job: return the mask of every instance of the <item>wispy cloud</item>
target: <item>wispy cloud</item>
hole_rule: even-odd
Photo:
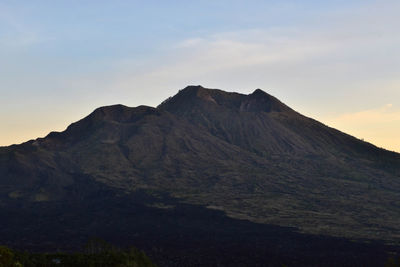
[[[119,76],[115,84],[116,88],[138,84],[149,88],[154,87],[154,81],[159,85],[175,84],[179,80],[208,81],[230,85],[235,83],[250,86],[257,83],[259,86],[280,84],[282,88],[297,88],[304,93],[313,94],[317,86],[328,91],[336,87],[340,91],[364,80],[369,83],[375,79],[391,79],[395,72],[400,69],[400,56],[397,52],[400,45],[400,36],[398,30],[400,23],[396,9],[400,7],[398,3],[390,1],[388,5],[370,4],[347,11],[333,12],[298,25],[275,26],[267,28],[249,29],[216,33],[206,36],[196,36],[178,41],[173,47],[164,48],[165,54],[141,67],[144,71],[133,68],[128,76]]]
[[[113,89],[130,90],[136,87],[155,89],[161,87],[166,88],[189,82],[200,83],[213,86],[223,85],[232,89],[247,88],[252,91],[255,87],[280,88],[288,93],[300,91],[305,96],[337,95],[338,97],[348,92],[352,94],[359,94],[360,88],[367,88],[376,80],[388,80],[393,78],[393,71],[400,68],[397,59],[400,59],[396,54],[397,49],[394,44],[400,45],[400,38],[392,32],[375,33],[358,26],[358,20],[356,25],[351,25],[346,29],[342,29],[340,25],[332,25],[329,29],[325,28],[321,29],[317,27],[304,29],[289,27],[245,30],[185,39],[177,42],[175,46],[166,49],[166,53],[139,67],[133,68],[129,71],[125,69],[120,72],[126,74],[114,76],[115,81],[112,85]]]
[[[387,104],[378,108],[367,110],[357,112],[353,113],[345,114],[335,118],[339,122],[351,124],[355,123],[359,124],[363,124],[367,125],[371,123],[392,123],[399,122],[400,126],[400,108],[396,107],[392,104]]]

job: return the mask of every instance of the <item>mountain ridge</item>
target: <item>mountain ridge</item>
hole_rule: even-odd
[[[132,108],[122,105],[115,105],[98,108],[84,118],[70,125],[65,131],[49,133],[46,137],[7,147],[0,148],[0,212],[14,208],[36,210],[40,213],[49,205],[74,203],[65,211],[72,216],[74,204],[78,208],[80,201],[101,202],[107,197],[118,203],[120,197],[138,194],[143,191],[153,200],[146,202],[147,197],[140,201],[141,205],[173,209],[177,204],[169,204],[159,196],[167,195],[177,203],[221,211],[230,218],[260,224],[295,228],[299,232],[312,235],[324,235],[357,240],[372,240],[400,245],[400,228],[397,223],[400,217],[400,154],[382,149],[325,125],[293,110],[272,96],[259,89],[248,95],[190,85],[156,107],[140,106]],[[60,214],[71,232],[75,224]]]
[[[253,96],[257,98],[261,95],[265,96],[269,99],[273,100],[274,104],[282,105],[284,111],[289,110],[301,115],[300,113],[293,110],[281,102],[279,100],[260,89],[256,89],[251,93],[246,95],[241,93],[231,92],[227,92],[220,89],[212,89],[206,88],[200,85],[190,85],[180,90],[174,97],[170,97],[164,101],[156,107],[141,105],[134,107],[127,106],[122,104],[116,104],[104,106],[97,108],[86,117],[71,124],[65,130],[58,132],[51,132],[44,137],[39,138],[30,140],[19,144],[14,144],[7,146],[0,146],[2,148],[11,147],[25,144],[44,139],[53,136],[51,135],[62,133],[66,131],[72,126],[81,121],[93,116],[99,115],[99,113],[104,113],[106,110],[110,112],[115,112],[117,108],[119,110],[123,109],[128,110],[136,109],[145,110],[163,110],[166,103],[176,97],[179,97],[180,93],[191,92],[217,92],[221,94],[232,95],[236,96],[252,98]],[[318,121],[308,117],[302,115],[305,118],[310,119],[323,125],[331,129],[333,129],[339,132],[352,137],[358,140],[363,143],[370,145],[380,150],[384,150],[400,157],[400,153],[395,151],[380,147],[366,141],[357,138],[346,133],[324,124]],[[246,111],[241,105],[247,103],[240,103],[239,111]],[[211,99],[207,101],[213,102]]]

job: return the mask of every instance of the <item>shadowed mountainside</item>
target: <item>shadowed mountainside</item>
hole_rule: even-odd
[[[150,197],[165,193],[180,203],[221,211],[233,219],[243,219],[255,223],[297,228],[300,232],[317,235],[321,234],[343,238],[379,240],[399,245],[400,239],[400,154],[381,149],[304,116],[291,109],[272,96],[259,89],[248,95],[227,92],[190,85],[155,108],[143,106],[134,108],[118,105],[99,108],[85,118],[71,125],[63,132],[52,132],[47,137],[0,149],[0,207],[5,211],[13,207],[28,208],[65,203],[91,200],[102,201],[105,197],[101,192],[112,191],[114,197],[122,197],[144,190]],[[148,203],[154,208],[165,209],[166,203]]]

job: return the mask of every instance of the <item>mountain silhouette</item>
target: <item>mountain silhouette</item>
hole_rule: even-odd
[[[248,95],[189,85],[156,107],[139,106],[134,108],[118,105],[98,108],[85,118],[72,124],[64,132],[53,132],[44,137],[21,144],[0,148],[0,212],[3,219],[0,240],[12,246],[33,249],[51,249],[58,246],[73,250],[83,236],[99,234],[118,243],[129,235],[157,257],[157,253],[151,250],[157,244],[164,248],[172,245],[162,243],[176,238],[181,234],[189,240],[201,230],[218,229],[231,244],[237,244],[229,238],[236,232],[240,238],[252,236],[251,243],[261,242],[258,237],[247,232],[249,228],[278,227],[285,230],[266,230],[269,236],[284,231],[279,238],[265,246],[266,250],[275,244],[290,248],[285,256],[297,254],[291,250],[295,240],[300,240],[296,249],[302,255],[312,255],[303,264],[308,265],[315,255],[300,248],[311,240],[316,244],[335,244],[344,240],[380,242],[385,246],[400,246],[400,154],[379,148],[300,114],[267,93],[259,89]],[[360,252],[366,260],[375,247],[366,249],[353,248],[350,241],[348,253]],[[166,258],[158,260],[163,265],[168,266]],[[324,236],[324,241],[314,241],[317,236]],[[240,257],[234,265],[246,262]],[[157,224],[161,219],[169,228]],[[157,235],[147,238],[157,228]],[[258,251],[253,247],[239,249]],[[312,248],[316,251],[322,246],[316,245]],[[278,255],[268,254],[271,259]],[[184,256],[176,255],[182,261]]]

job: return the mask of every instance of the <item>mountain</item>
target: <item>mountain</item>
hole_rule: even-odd
[[[194,86],[188,86],[155,108],[144,106],[134,108],[118,105],[99,108],[83,119],[72,124],[64,132],[52,132],[48,136],[17,145],[0,148],[0,206],[1,222],[0,241],[12,246],[33,249],[51,249],[61,247],[72,250],[88,236],[99,235],[119,243],[135,241],[152,255],[162,254],[161,264],[167,266],[167,254],[181,260],[189,256],[178,255],[186,249],[199,250],[210,256],[210,246],[220,244],[218,255],[225,255],[226,244],[239,244],[229,249],[257,252],[279,261],[282,256],[295,262],[296,257],[308,257],[304,264],[308,265],[322,249],[326,255],[334,246],[335,252],[324,258],[329,262],[341,253],[350,257],[357,252],[366,260],[373,250],[376,260],[382,251],[397,249],[400,243],[400,154],[381,149],[300,114],[265,92],[259,89],[248,95]],[[248,257],[244,254],[233,265],[245,262]],[[175,244],[183,244],[186,239],[186,244],[164,253]],[[288,250],[278,253],[277,245]],[[338,252],[338,244],[347,250]],[[251,259],[262,261],[258,254]]]

